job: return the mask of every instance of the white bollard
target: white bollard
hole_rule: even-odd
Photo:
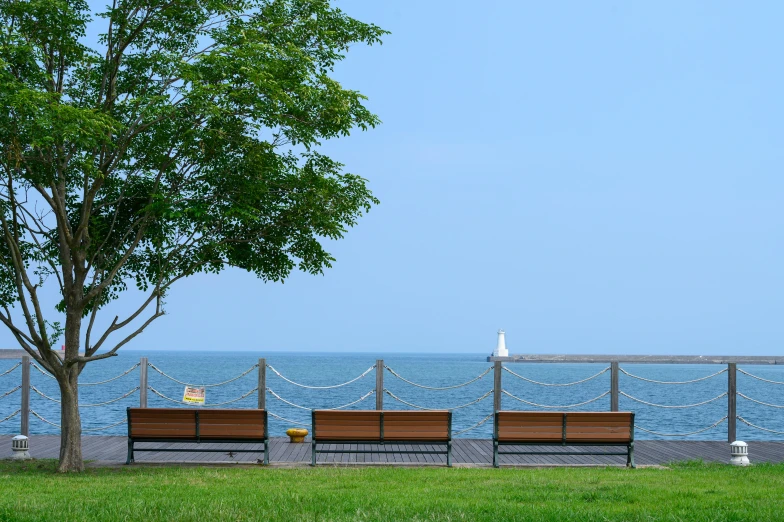
[[[29,453],[29,440],[27,436],[22,435],[18,435],[12,438],[12,448],[13,452],[11,458],[13,460],[28,460],[32,458]]]
[[[751,465],[748,456],[748,444],[743,441],[736,441],[731,443],[731,456],[730,463],[734,465],[741,466],[746,466]]]

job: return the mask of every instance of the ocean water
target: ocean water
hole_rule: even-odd
[[[411,382],[441,388],[470,381],[490,368],[485,355],[324,353],[318,354],[292,354],[277,352],[225,352],[125,351],[113,358],[88,364],[79,381],[86,383],[102,381],[121,374],[146,356],[152,364],[175,379],[197,385],[223,382],[244,373],[262,357],[288,380],[311,386],[330,386],[356,378],[381,359],[398,374]],[[375,388],[375,369],[351,384],[332,389],[308,389],[290,383],[267,369],[267,410],[287,420],[270,417],[270,435],[282,436],[287,428],[310,423],[310,408],[331,408],[353,403]],[[711,425],[727,415],[727,396],[697,407],[664,409],[643,404],[621,395],[619,409],[635,411],[637,426],[663,433],[689,433]],[[130,373],[107,384],[80,387],[83,427],[86,431],[125,420],[127,407],[139,405],[139,390],[122,399],[99,407],[87,406],[116,399],[139,386],[139,367]],[[683,405],[701,403],[727,392],[727,372],[707,380],[684,385],[666,385],[637,380],[622,373],[618,384],[622,393],[654,404]],[[542,386],[518,378],[504,370],[502,388],[519,399],[540,405],[566,406],[588,401],[610,390],[610,372],[575,386]],[[384,387],[404,402],[428,408],[451,408],[470,403],[493,389],[493,371],[469,385],[447,390],[428,390],[410,385],[384,370]],[[514,364],[505,365],[512,371],[526,378],[545,383],[567,383],[585,379],[602,371],[607,364]],[[686,381],[710,375],[727,367],[718,365],[621,365],[622,369],[643,378],[665,381]],[[767,406],[737,397],[737,413],[755,425],[784,433],[784,409]],[[751,398],[774,405],[784,405],[784,386],[761,381],[738,372],[738,391]],[[258,375],[256,370],[224,386],[207,388],[206,399],[208,406],[241,397],[257,387]],[[453,432],[473,427],[492,413],[492,394],[480,401],[453,411]],[[185,387],[149,368],[148,384],[159,393],[179,402]],[[667,437],[636,430],[637,439],[726,440],[726,421],[711,430],[684,437]],[[59,405],[32,391],[30,408],[46,420],[59,424]],[[60,398],[56,381],[31,368],[31,384],[45,396]],[[754,429],[738,421],[738,440],[783,440],[784,435]],[[743,370],[768,380],[784,382],[784,366],[739,366]],[[0,420],[19,409],[21,395],[19,391],[0,399]],[[0,396],[21,383],[20,368],[0,378]],[[547,409],[530,405],[504,394],[501,408],[518,410]],[[31,434],[54,434],[59,430],[31,415]],[[482,425],[456,437],[491,438],[491,419]],[[569,410],[609,410],[610,395]],[[148,407],[175,407],[179,406],[148,390]],[[258,404],[255,391],[247,397],[222,407],[251,408]],[[19,433],[19,416],[0,424],[1,434]],[[412,409],[385,393],[384,409]],[[374,394],[347,409],[375,409]],[[85,433],[124,435],[128,429],[123,424],[104,430]],[[0,360],[0,375],[19,361]]]

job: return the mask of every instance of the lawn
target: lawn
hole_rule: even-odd
[[[674,464],[667,469],[581,468],[509,469],[349,467],[289,468],[139,467],[90,469],[81,475],[55,475],[53,461],[0,462],[0,520],[43,521],[98,521],[123,520],[160,521],[182,520],[208,522],[219,520],[347,521],[374,520],[504,521],[508,520],[651,521],[681,521],[784,520],[784,465],[757,465],[747,468],[697,463]]]

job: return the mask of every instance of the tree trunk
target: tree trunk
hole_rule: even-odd
[[[61,439],[58,472],[81,472],[84,468],[82,456],[81,435],[81,421],[79,409],[79,403],[77,377],[73,376],[65,382],[60,382],[61,400]],[[69,376],[77,372],[66,372]]]

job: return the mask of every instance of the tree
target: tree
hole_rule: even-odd
[[[96,17],[105,29],[94,50],[83,43],[91,14],[85,0],[1,0],[0,5],[0,165],[2,180],[0,191],[0,320],[35,361],[56,377],[62,395],[60,472],[83,470],[77,386],[79,375],[87,363],[110,357],[164,313],[163,299],[175,281],[199,272],[218,273],[228,266],[243,268],[265,281],[281,281],[297,268],[317,275],[334,261],[320,241],[340,238],[376,201],[363,178],[343,172],[341,164],[318,152],[321,141],[378,125],[379,119],[365,108],[362,94],[343,87],[329,75],[353,43],[377,44],[386,31],[354,19],[322,0],[116,0]],[[115,317],[105,331],[93,331],[98,313],[131,285],[144,292],[142,305],[128,317]],[[43,312],[41,295],[50,284],[62,298],[54,311]],[[61,337],[66,347],[62,359],[51,349]]]

